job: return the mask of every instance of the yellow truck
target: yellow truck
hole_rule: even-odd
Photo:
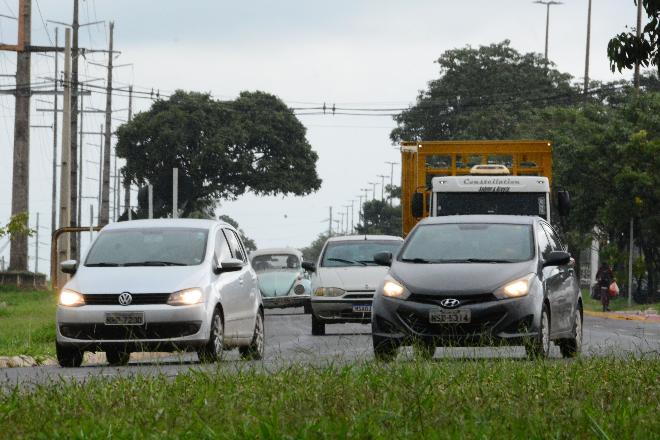
[[[480,140],[476,141],[425,141],[401,142],[402,168],[401,197],[403,234],[405,237],[420,219],[429,216],[483,214],[538,215],[550,221],[550,190],[552,183],[552,147],[550,141],[540,140]],[[568,212],[570,201],[567,191],[558,191],[558,205],[560,216]]]

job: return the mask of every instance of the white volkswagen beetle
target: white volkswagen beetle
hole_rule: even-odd
[[[105,351],[109,363],[113,365],[126,364],[132,351],[156,351],[195,350],[202,361],[217,361],[223,350],[238,347],[242,356],[247,359],[261,359],[264,351],[263,307],[255,273],[250,265],[239,235],[231,225],[214,220],[160,219],[113,223],[103,228],[81,264],[72,260],[61,263],[62,271],[73,275],[60,292],[56,318],[56,351],[60,366],[76,367],[81,365],[84,351]]]

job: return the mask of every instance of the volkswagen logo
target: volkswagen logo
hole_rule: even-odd
[[[118,303],[123,306],[127,306],[131,304],[133,299],[131,294],[128,292],[124,292],[119,295],[118,299]]]
[[[451,298],[447,298],[440,301],[441,306],[445,307],[446,308],[455,308],[459,306],[460,305],[460,301],[456,299]]]

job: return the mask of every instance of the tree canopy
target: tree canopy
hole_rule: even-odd
[[[620,72],[624,69],[631,69],[638,63],[642,66],[647,67],[654,64],[660,77],[660,0],[632,0],[636,5],[638,1],[642,1],[643,7],[649,20],[640,33],[638,38],[636,32],[621,32],[611,39],[608,44],[607,52],[612,72],[616,70]]]
[[[251,252],[257,250],[257,246],[255,241],[247,236],[243,230],[239,226],[238,222],[231,217],[227,215],[220,215],[219,220],[223,221],[229,224],[235,228],[238,232],[242,240],[244,245],[247,252]]]
[[[172,185],[172,168],[179,168],[178,192],[179,206],[184,217],[195,211],[211,214],[218,199],[234,199],[248,191],[262,195],[286,194],[305,195],[320,189],[321,182],[316,171],[317,154],[313,151],[306,137],[306,130],[290,109],[277,97],[263,92],[242,92],[235,101],[216,101],[209,94],[177,91],[169,99],[156,101],[149,111],[138,114],[132,121],[117,128],[117,156],[127,159],[127,166],[121,171],[131,182],[140,186],[151,183],[154,191],[154,217],[162,217],[171,213]],[[137,214],[143,216],[146,200],[139,200],[141,208]]]

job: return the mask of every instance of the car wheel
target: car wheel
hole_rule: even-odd
[[[398,343],[394,340],[390,338],[375,336],[375,334],[372,338],[374,353],[375,358],[380,361],[391,361],[395,359],[398,353]]]
[[[436,349],[436,347],[434,343],[428,341],[420,340],[413,344],[413,348],[414,356],[418,359],[423,360],[427,360],[432,359]]]
[[[550,346],[550,317],[546,306],[544,304],[542,311],[538,335],[526,345],[527,356],[534,359],[541,358],[546,358],[549,356]]]
[[[304,305],[304,314],[312,314],[312,310],[311,305],[309,302],[305,302]]]
[[[249,346],[239,347],[239,351],[242,358],[246,360],[259,360],[263,358],[264,350],[265,331],[264,330],[264,320],[262,312],[260,310],[256,318],[253,337]]]
[[[209,363],[219,361],[222,356],[224,345],[224,327],[221,312],[216,309],[211,320],[211,328],[209,340],[202,348],[198,350],[198,356],[200,361],[204,363]]]
[[[311,317],[312,319],[312,335],[318,336],[321,335],[325,335],[325,323],[320,320],[319,320],[313,313]]]
[[[108,362],[111,366],[123,366],[129,363],[130,356],[130,352],[120,349],[114,349],[112,350],[108,350],[104,353],[106,353],[106,358]]]
[[[61,367],[78,367],[82,364],[84,352],[75,347],[66,346],[58,344],[56,344],[56,355],[58,363]]]
[[[582,325],[582,314],[581,310],[578,306],[576,309],[573,329],[574,337],[567,339],[563,339],[559,342],[560,352],[564,358],[569,358],[578,356],[581,351],[582,347],[583,328]]]

